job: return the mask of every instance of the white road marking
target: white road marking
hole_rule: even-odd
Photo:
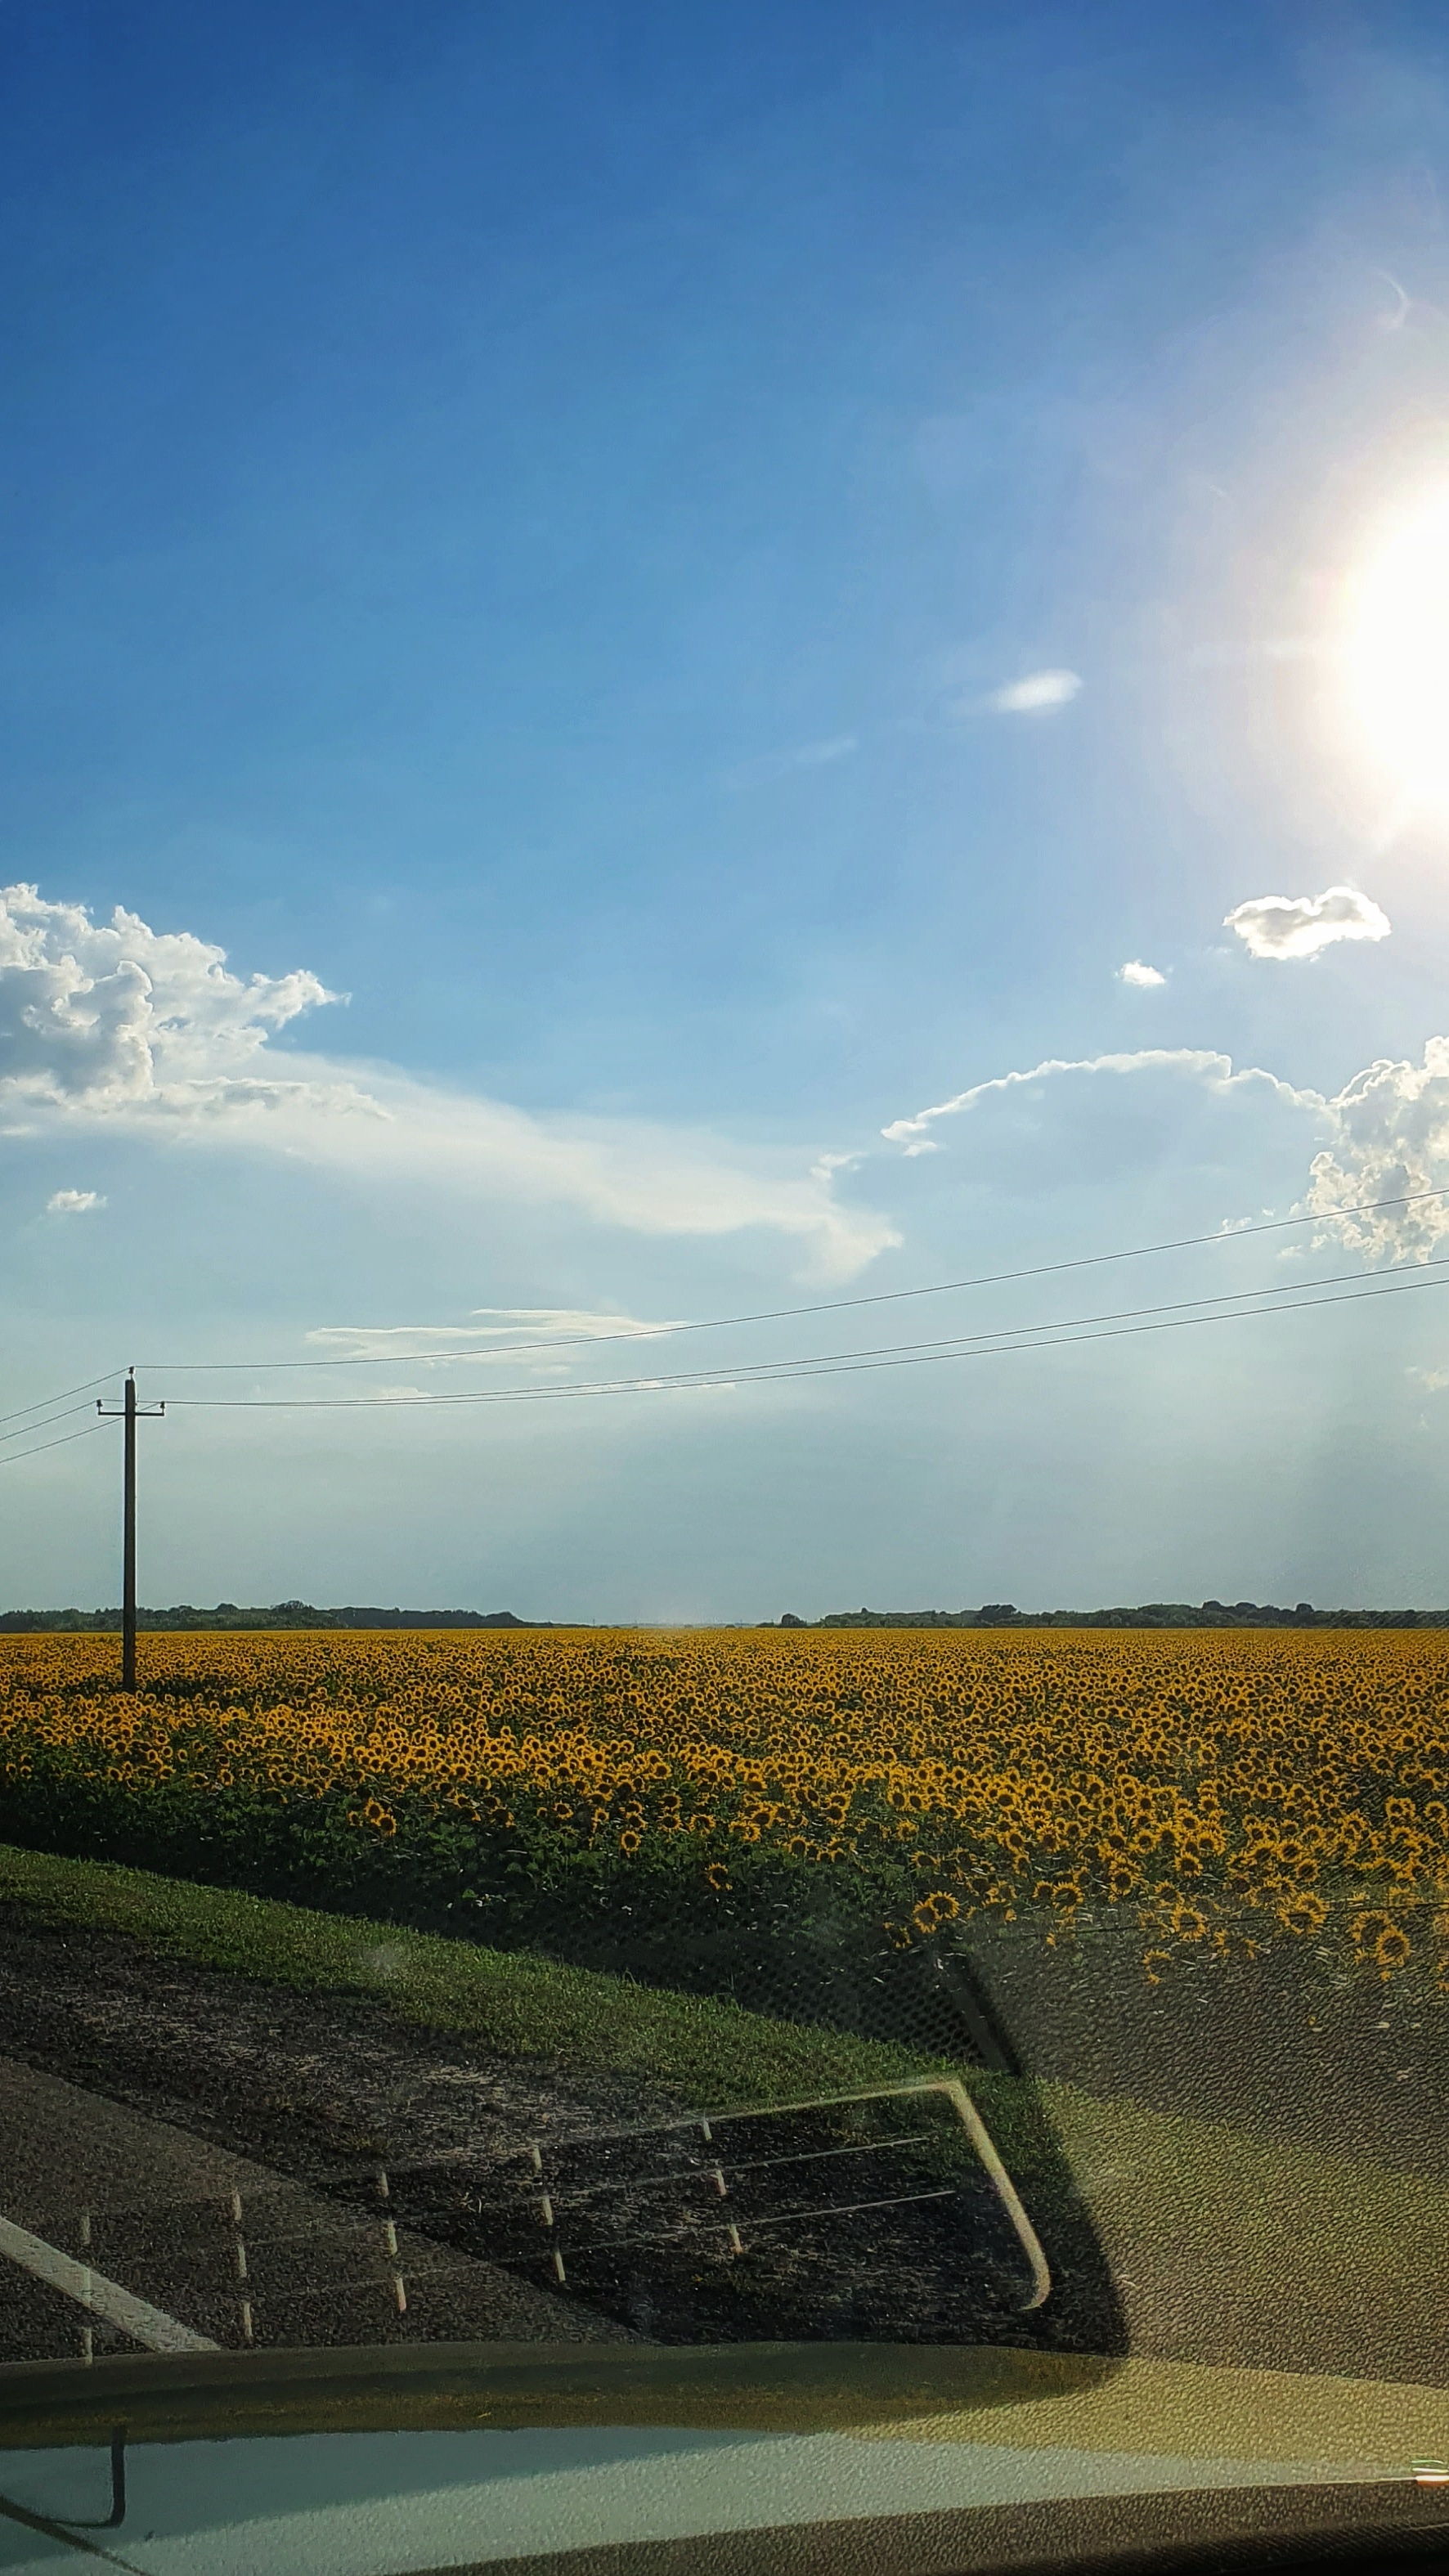
[[[156,2353],[211,2352],[222,2348],[117,2284],[9,2220],[0,2217],[0,2254]]]

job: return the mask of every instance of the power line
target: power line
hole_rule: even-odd
[[[87,1382],[82,1386],[62,1391],[51,1397],[37,1400],[31,1405],[18,1408],[7,1414],[0,1414],[0,1424],[18,1420],[25,1415],[47,1410],[52,1406],[66,1403],[71,1397],[92,1393],[95,1388],[111,1383],[119,1372],[112,1370]]]
[[[0,1431],[0,1444],[26,1438],[51,1427],[56,1423],[89,1411],[90,1407],[84,1403],[66,1406],[35,1421],[28,1422],[8,1431]]]
[[[12,1453],[0,1459],[0,1467],[16,1464],[27,1458],[40,1454],[49,1449],[91,1436],[103,1426],[97,1422],[91,1422],[82,1431],[65,1434],[60,1439],[43,1443],[34,1448]]]
[[[989,1285],[1008,1284],[1188,1249],[1235,1243],[1287,1229],[1413,1205],[1449,1196],[1448,1186],[1209,1233],[990,1274],[773,1310],[652,1325],[639,1324],[617,1332],[497,1343],[485,1350],[474,1347],[448,1350],[373,1353],[288,1360],[140,1363],[152,1374],[244,1372],[254,1373],[460,1360],[482,1360],[540,1350],[562,1350],[736,1328],[960,1292]],[[409,1327],[380,1328],[405,1333]]]
[[[255,1374],[343,1367],[432,1363],[441,1360],[482,1360],[546,1350],[550,1352],[669,1337],[683,1333],[724,1330],[966,1291],[990,1285],[1009,1284],[1188,1249],[1205,1248],[1338,1219],[1411,1206],[1449,1196],[1448,1185],[1242,1227],[1092,1255],[894,1291],[883,1291],[789,1308],[661,1324],[632,1326],[616,1333],[496,1343],[488,1349],[372,1353],[291,1360],[151,1363],[152,1371],[165,1364],[170,1374],[244,1371]],[[667,1379],[610,1382],[606,1390],[598,1385],[566,1389],[483,1390],[474,1394],[372,1399],[291,1399],[297,1405],[323,1402],[397,1404],[540,1399],[551,1396],[707,1381],[705,1374],[672,1375]],[[81,1385],[0,1416],[0,1424],[17,1423],[23,1427],[12,1433],[0,1432],[0,1440],[23,1437],[66,1416],[50,1409],[111,1382],[117,1372],[109,1371]],[[760,1376],[766,1373],[819,1373],[830,1355],[798,1362],[740,1364],[729,1370],[706,1373],[710,1378]],[[1003,1342],[1010,1331],[1040,1335],[1117,1320],[1109,1318],[1072,1319],[1060,1326],[1002,1328],[997,1335],[958,1336],[958,1343]],[[1237,1297],[1289,1295],[1320,1282],[1295,1282],[1282,1289],[1234,1292]],[[903,1358],[928,1349],[949,1357],[956,1345],[903,1345]],[[853,1358],[841,1353],[829,1364],[842,1367]],[[1216,1304],[1218,1300],[1200,1299],[1181,1302],[1194,1306]],[[175,1398],[177,1404],[231,1401]],[[1125,1315],[1159,1313],[1163,1309],[1124,1310]],[[35,1450],[16,1453],[17,1457],[40,1453]],[[27,1418],[44,1414],[43,1422]]]
[[[172,1399],[173,1405],[208,1410],[410,1409],[420,1406],[554,1402],[606,1395],[723,1386],[738,1382],[770,1384],[936,1363],[943,1360],[995,1357],[1146,1334],[1179,1331],[1209,1324],[1255,1320],[1449,1286],[1449,1279],[1419,1277],[1385,1286],[1352,1289],[1347,1295],[1303,1296],[1300,1288],[1320,1283],[1297,1283],[1295,1290],[1237,1293],[1242,1297],[1274,1292],[1285,1302],[1221,1311],[1232,1300],[1194,1301],[1200,1305],[1210,1302],[1220,1311],[1183,1314],[1161,1309],[1123,1310],[1122,1316],[1069,1320],[1057,1326],[1006,1328],[956,1343],[887,1347],[881,1350],[647,1378],[588,1382],[568,1387],[489,1389],[459,1395],[328,1399]],[[103,1423],[96,1421],[75,1432],[0,1459],[2,1467],[93,1434]],[[1013,1330],[1033,1338],[1008,1338]]]
[[[1449,1285],[1449,1279],[1419,1277],[1384,1287],[1352,1289],[1348,1295],[1305,1297],[1300,1287],[1343,1282],[1301,1283],[1298,1292],[1238,1291],[1240,1297],[1276,1293],[1284,1303],[1243,1308],[1238,1312],[1180,1313],[1170,1309],[1123,1310],[1118,1317],[1068,1319],[1054,1326],[1002,1328],[998,1335],[980,1335],[940,1344],[895,1346],[779,1362],[728,1365],[713,1371],[679,1372],[657,1377],[585,1382],[565,1387],[522,1387],[468,1391],[460,1394],[288,1399],[170,1399],[177,1409],[308,1410],[364,1409],[397,1412],[411,1409],[572,1400],[605,1394],[639,1393],[737,1383],[770,1384],[892,1367],[925,1365],[952,1358],[993,1357],[1144,1333],[1183,1330],[1210,1323],[1246,1320],[1342,1305]],[[1232,1302],[1225,1299],[1185,1301],[1197,1308]],[[1012,1332],[1033,1338],[1008,1338]]]
[[[224,1409],[310,1409],[393,1408],[400,1404],[465,1405],[509,1395],[588,1393],[595,1384],[640,1388],[694,1381],[697,1377],[766,1378],[816,1368],[831,1362],[940,1353],[943,1357],[968,1346],[1074,1331],[1147,1317],[1179,1315],[1205,1307],[1241,1305],[1259,1297],[1290,1298],[1310,1289],[1356,1285],[1362,1274],[1350,1273],[1284,1283],[1280,1288],[1259,1288],[1077,1318],[1053,1319],[1039,1325],[1020,1324],[908,1345],[872,1346],[862,1350],[800,1355],[792,1359],[731,1363],[715,1371],[672,1372],[668,1378],[585,1382],[575,1387],[545,1390],[527,1388],[471,1390],[430,1394],[419,1390],[398,1396],[277,1399],[172,1399],[176,1404]],[[1449,1258],[1415,1265],[1415,1269],[1449,1269]]]

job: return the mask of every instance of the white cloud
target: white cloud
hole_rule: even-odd
[[[1390,935],[1391,923],[1379,907],[1355,888],[1336,885],[1318,898],[1259,897],[1239,905],[1225,917],[1225,926],[1234,930],[1255,958],[1283,961],[1310,958],[1337,941],[1378,940]]]
[[[1080,692],[1083,683],[1080,675],[1068,669],[1044,669],[998,688],[989,695],[986,704],[995,711],[1002,713],[1029,713],[1055,708],[1068,703]]]
[[[847,1278],[899,1238],[880,1214],[835,1203],[831,1177],[788,1149],[744,1149],[710,1133],[621,1120],[536,1116],[505,1103],[413,1079],[397,1069],[274,1049],[272,1040],[303,1013],[336,998],[307,970],[246,981],[227,970],[224,951],[188,933],[158,934],[123,908],[99,924],[81,906],[51,903],[26,884],[0,890],[0,1121],[9,1135],[111,1128],[191,1146],[275,1154],[332,1171],[362,1187],[405,1186],[472,1202],[571,1203],[596,1222],[657,1236],[717,1236],[763,1227],[796,1243],[812,1276]]]
[[[1235,1069],[1226,1054],[1200,1049],[1150,1049],[1077,1060],[1049,1059],[1033,1068],[995,1077],[886,1127],[882,1133],[910,1155],[937,1141],[929,1132],[944,1120],[966,1122],[951,1142],[970,1157],[971,1176],[1013,1193],[1103,1180],[1133,1171],[1196,1159],[1234,1167],[1256,1140],[1266,1114],[1283,1113],[1292,1128],[1305,1116],[1322,1132],[1324,1104],[1316,1093],[1300,1092],[1258,1068]]]
[[[471,1310],[488,1321],[459,1324],[342,1327],[324,1326],[309,1331],[305,1339],[326,1355],[340,1358],[411,1359],[431,1363],[456,1358],[513,1363],[532,1347],[655,1336],[678,1329],[676,1321],[649,1322],[623,1313],[551,1308],[488,1308]]]
[[[1145,989],[1160,988],[1166,984],[1167,978],[1162,972],[1138,959],[1133,959],[1124,963],[1117,971],[1117,979],[1130,987]]]
[[[107,1203],[104,1196],[94,1191],[81,1191],[73,1189],[61,1189],[53,1193],[46,1204],[46,1213],[54,1215],[80,1214],[103,1208]]]
[[[1294,1087],[1258,1067],[1236,1068],[1217,1051],[1149,1049],[1073,1061],[1057,1059],[991,1079],[886,1127],[883,1134],[910,1154],[938,1141],[929,1131],[949,1121],[954,1168],[971,1182],[1018,1195],[1197,1167],[1218,1172],[1240,1204],[1245,1171],[1263,1173],[1265,1155],[1289,1185],[1277,1206],[1320,1219],[1316,1243],[1345,1245],[1375,1261],[1426,1259],[1449,1240],[1449,1035],[1428,1040],[1421,1063],[1382,1060],[1363,1069],[1334,1097]],[[1308,1164],[1308,1187],[1294,1198],[1292,1173]],[[1224,1235],[1241,1229],[1249,1219],[1223,1220]]]
[[[259,1076],[254,1069],[272,1034],[308,1009],[337,999],[308,971],[244,982],[226,970],[224,951],[187,933],[158,934],[118,905],[108,923],[94,922],[84,907],[45,901],[34,886],[19,883],[0,890],[0,1110],[61,1109],[100,1115],[138,1111],[195,1118],[295,1095],[302,1085],[283,1076]]]
[[[367,1185],[389,1182],[486,1203],[500,1198],[523,1203],[569,1202],[598,1222],[656,1236],[718,1237],[757,1227],[794,1240],[815,1275],[846,1278],[900,1238],[877,1212],[836,1204],[830,1179],[813,1176],[796,1153],[782,1149],[742,1149],[710,1133],[621,1120],[534,1116],[507,1104],[419,1082],[385,1068],[369,1067],[367,1079],[379,1116],[371,1119],[310,1106],[256,1121],[257,1140]],[[341,1068],[318,1067],[335,1078]]]
[[[1328,1105],[1333,1131],[1331,1144],[1315,1157],[1305,1206],[1329,1219],[1334,1208],[1396,1198],[1416,1202],[1326,1223],[1324,1237],[1342,1241],[1376,1258],[1427,1259],[1449,1233],[1449,1197],[1423,1197],[1423,1193],[1449,1189],[1449,1037],[1428,1040],[1422,1063],[1379,1061],[1361,1071]]]

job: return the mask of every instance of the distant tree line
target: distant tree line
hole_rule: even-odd
[[[137,1609],[137,1628],[152,1632],[204,1630],[521,1628],[555,1623],[523,1621],[508,1610],[485,1614],[470,1610],[413,1610],[355,1606],[325,1609],[294,1599],[265,1607],[246,1608],[224,1601],[211,1610],[183,1603],[167,1609]],[[0,1613],[0,1633],[61,1632],[120,1633],[123,1612],[118,1607],[95,1610],[17,1610]]]
[[[1088,1610],[1021,1611],[1008,1603],[988,1603],[975,1610],[860,1610],[831,1613],[812,1623],[792,1613],[756,1624],[786,1629],[887,1628],[925,1629],[1090,1627],[1111,1628],[1435,1628],[1449,1626],[1449,1609],[1319,1609],[1303,1601],[1291,1607],[1241,1601],[1230,1605],[1210,1599],[1200,1604],[1159,1603]],[[210,1609],[184,1603],[165,1609],[138,1609],[137,1624],[140,1631],[539,1629],[578,1623],[521,1619],[510,1611],[424,1610],[362,1606],[323,1608],[294,1599],[261,1608],[223,1602]],[[123,1619],[120,1608],[17,1610],[0,1613],[0,1633],[119,1633]]]
[[[1010,1627],[1015,1628],[1072,1627],[1141,1628],[1298,1627],[1405,1628],[1449,1626],[1449,1609],[1319,1609],[1304,1601],[1290,1607],[1244,1601],[1228,1604],[1210,1598],[1200,1604],[1162,1603],[1096,1609],[1023,1612],[1010,1603],[989,1603],[976,1610],[873,1611],[866,1609],[828,1614],[812,1624],[786,1613],[780,1626],[948,1628]]]

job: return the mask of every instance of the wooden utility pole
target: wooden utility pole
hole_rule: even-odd
[[[136,1420],[164,1417],[164,1404],[138,1409],[133,1367],[127,1373],[124,1391],[124,1406],[119,1415],[98,1400],[97,1411],[104,1418],[122,1418],[124,1425],[123,1498],[123,1619],[122,1690],[134,1694],[136,1684]]]

